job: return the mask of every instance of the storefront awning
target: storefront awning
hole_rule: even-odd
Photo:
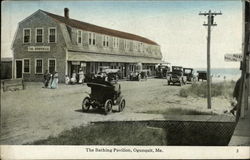
[[[77,61],[94,62],[113,62],[130,63],[156,63],[154,64],[162,63],[163,61],[159,59],[153,58],[139,57],[127,56],[119,55],[101,54],[92,53],[76,52],[69,51],[68,54],[68,61]]]

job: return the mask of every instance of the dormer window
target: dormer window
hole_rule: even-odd
[[[88,34],[89,40],[89,45],[96,45],[96,34],[91,32]]]
[[[113,37],[113,48],[119,48],[119,39],[117,37]]]
[[[77,43],[80,44],[82,43],[82,31],[81,30],[77,30]]]
[[[104,47],[108,47],[109,45],[109,40],[108,36],[104,35],[103,36],[103,45]]]
[[[36,43],[43,43],[43,37],[44,35],[43,28],[36,28]]]
[[[31,41],[31,29],[27,29],[27,28],[23,30],[23,42],[26,43],[30,43]]]
[[[48,31],[48,39],[49,43],[55,43],[56,41],[57,31],[56,33],[56,28],[52,27],[54,28],[49,28]]]
[[[129,40],[124,40],[125,42],[125,50],[128,50],[129,48]]]

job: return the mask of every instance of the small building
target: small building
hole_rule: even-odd
[[[5,57],[1,57],[1,79],[11,79],[12,77],[12,58],[7,57],[3,58]]]
[[[139,63],[143,65],[143,69],[149,69],[154,76],[155,72],[155,65],[161,62],[162,56],[160,46],[155,42],[149,39],[136,35],[102,27],[72,19],[69,16],[69,11],[66,7],[64,10],[64,16],[56,15],[45,11],[39,10],[19,23],[12,47],[13,53],[13,70],[14,78],[22,78],[27,81],[42,81],[44,72],[47,70],[51,73],[57,71],[59,75],[59,82],[64,82],[65,75],[71,76],[72,72],[78,72],[81,67],[85,74],[101,72],[102,68],[120,69],[123,77],[127,77],[129,73],[135,70],[135,66]]]

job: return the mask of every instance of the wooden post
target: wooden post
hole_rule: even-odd
[[[206,13],[199,13],[199,15],[203,15],[208,17],[208,19],[207,24],[203,24],[204,26],[208,26],[207,44],[207,105],[208,109],[211,109],[211,75],[210,70],[211,68],[210,63],[211,65],[210,60],[210,49],[211,33],[211,26],[215,26],[218,25],[214,23],[214,16],[218,15],[222,15],[222,13],[211,12],[211,11],[210,9],[208,13],[204,12]]]

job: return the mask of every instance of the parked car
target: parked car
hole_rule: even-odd
[[[170,67],[167,65],[165,65],[161,64],[157,66],[156,69],[156,78],[165,78],[166,77],[168,72],[170,72]]]
[[[130,73],[129,76],[129,80],[134,80],[141,81],[139,80],[143,79],[147,80],[148,74],[149,71],[145,69],[142,69],[142,65],[143,64],[139,63],[135,66],[135,70]]]
[[[198,82],[201,78],[202,82],[203,80],[207,80],[207,72],[205,71],[197,71],[198,75],[197,78],[198,76]]]
[[[193,73],[193,68],[183,68],[184,77],[185,75],[187,78],[187,82],[190,82],[191,83],[195,81],[195,77]]]
[[[172,66],[172,72],[170,72],[167,76],[168,85],[173,84],[173,85],[177,83],[177,85],[178,83],[181,87],[184,83],[185,85],[187,81],[187,77],[183,74],[183,67],[179,66]]]

